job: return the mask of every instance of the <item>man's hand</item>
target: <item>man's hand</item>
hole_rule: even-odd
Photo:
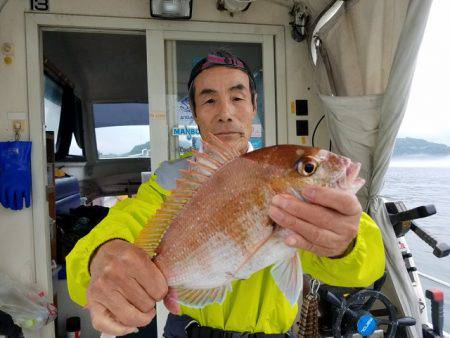
[[[272,201],[272,205],[269,212],[270,217],[279,225],[292,230],[296,233],[284,239],[287,245],[312,252],[319,256],[336,257],[344,256],[357,235],[362,211],[360,203],[355,195],[345,191],[317,186],[307,186],[301,192],[306,201],[302,201],[294,196],[282,194],[275,196]]]
[[[111,335],[120,336],[136,331],[137,327],[146,326],[154,317],[156,312],[155,307],[156,301],[162,300],[167,293],[168,289],[164,276],[143,250],[125,241],[119,240],[113,240],[101,246],[91,261],[90,270],[92,278],[88,288],[87,297],[88,302],[86,306],[89,310],[93,327],[97,330]]]

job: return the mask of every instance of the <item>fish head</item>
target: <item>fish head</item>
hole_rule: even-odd
[[[348,158],[323,149],[304,147],[298,147],[295,153],[298,158],[294,162],[291,174],[289,176],[293,179],[292,183],[299,189],[306,184],[310,184],[339,189],[356,193],[365,183],[364,179],[358,177],[361,168],[361,164],[357,162],[353,162]]]
[[[358,176],[361,168],[361,164],[357,162],[353,162],[348,158],[323,149],[294,145],[279,145],[260,149],[246,154],[241,157],[243,158],[257,162],[259,166],[266,168],[267,178],[272,191],[276,193],[289,193],[295,191],[300,192],[305,185],[315,185],[343,190],[350,192],[355,193],[364,185],[365,181]]]

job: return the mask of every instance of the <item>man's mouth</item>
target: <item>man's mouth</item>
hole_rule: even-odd
[[[224,136],[229,135],[240,134],[244,134],[240,132],[235,132],[231,131],[233,132],[223,132],[215,133],[216,136]]]

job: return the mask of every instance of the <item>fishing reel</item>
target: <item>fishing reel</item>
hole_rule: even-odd
[[[386,278],[386,273],[384,276],[374,283],[374,288],[360,290],[355,293],[348,295],[337,295],[331,291],[326,287],[322,287],[319,291],[321,299],[332,305],[332,317],[331,330],[333,337],[337,338],[346,337],[351,337],[354,333],[358,333],[364,337],[374,334],[376,330],[383,330],[384,336],[388,338],[394,338],[399,327],[403,327],[415,325],[416,321],[411,317],[398,317],[398,312],[395,307],[391,302],[380,290]],[[371,308],[377,300],[382,304],[383,308],[375,310]]]

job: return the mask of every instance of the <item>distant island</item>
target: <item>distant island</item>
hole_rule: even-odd
[[[450,147],[444,144],[430,142],[422,139],[412,138],[407,137],[405,138],[397,138],[396,141],[393,154],[394,157],[405,156],[417,155],[421,156],[425,155],[432,156],[445,156],[450,155]]]
[[[123,158],[135,158],[146,157],[150,157],[150,142],[144,142],[146,143],[135,145],[129,152],[120,154],[103,154],[99,151],[99,158],[102,159]]]
[[[431,142],[421,139],[407,137],[405,138],[397,138],[396,141],[393,153],[393,157],[410,156],[446,156],[450,155],[450,147],[444,144]],[[116,158],[139,157],[149,157],[150,146],[150,142],[145,142],[145,143],[134,146],[129,152],[121,154],[99,154],[101,158]]]

